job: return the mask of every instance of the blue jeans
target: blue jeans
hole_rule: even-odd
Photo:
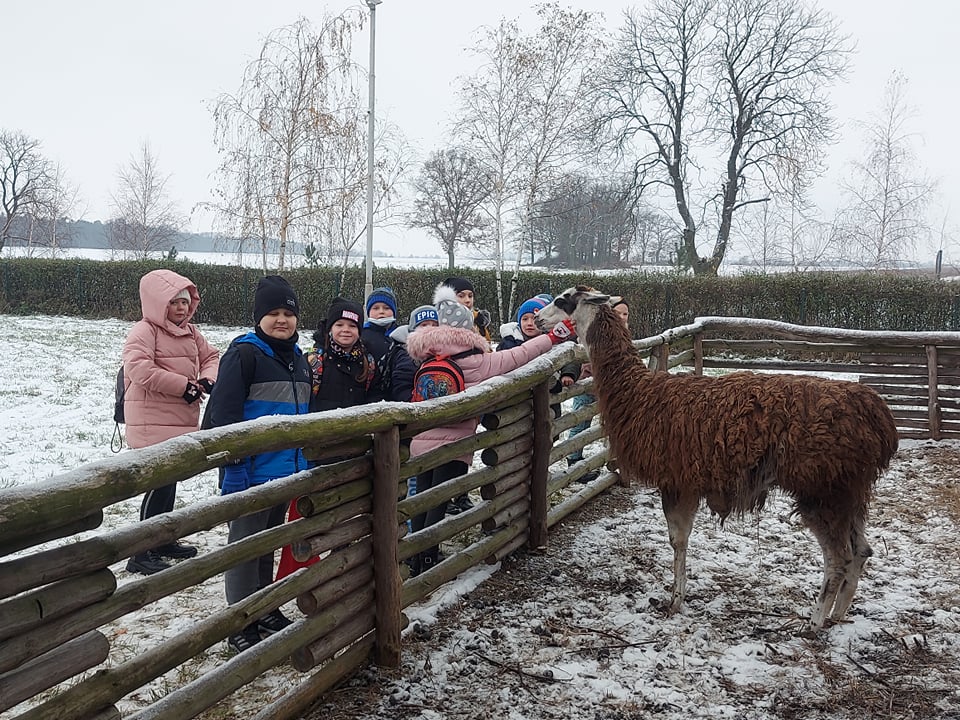
[[[573,411],[576,411],[586,406],[596,402],[596,397],[589,394],[581,394],[573,398]],[[592,418],[581,422],[570,428],[568,438],[573,438],[578,434],[585,431],[591,426]],[[568,463],[577,462],[583,459],[583,449],[572,452],[567,457]]]

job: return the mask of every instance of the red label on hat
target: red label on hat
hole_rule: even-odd
[[[356,323],[359,323],[360,318],[356,313],[348,310],[343,310],[341,318],[351,320]]]

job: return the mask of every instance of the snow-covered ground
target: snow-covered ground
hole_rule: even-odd
[[[761,518],[731,519],[723,526],[702,512],[691,538],[689,595],[682,613],[668,618],[662,608],[669,595],[671,554],[657,496],[650,490],[617,488],[554,530],[544,554],[521,553],[499,567],[473,570],[407,612],[411,622],[404,635],[403,666],[398,672],[365,671],[332,694],[309,718],[493,719],[628,720],[643,718],[960,718],[960,443],[903,442],[890,472],[881,480],[867,532],[874,549],[847,622],[812,637],[800,632],[820,582],[820,551],[780,498],[771,501]],[[4,316],[0,341],[0,487],[34,482],[110,453],[113,383],[128,322],[40,316]],[[121,619],[105,630],[112,644],[110,664],[122,662],[185,628],[224,602],[219,577]],[[207,718],[247,718],[305,677],[286,666],[270,672],[205,714]],[[214,646],[189,666],[175,670],[121,702],[126,715],[230,656]],[[177,503],[189,503],[215,493],[216,482],[208,473],[181,484]],[[106,512],[105,528],[136,522],[140,499],[132,499]],[[221,349],[245,328],[202,327],[207,337]],[[225,544],[225,528],[188,538],[205,549]],[[120,563],[113,568],[121,585],[132,579]],[[15,717],[20,707],[0,717]]]

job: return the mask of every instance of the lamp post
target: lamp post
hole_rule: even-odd
[[[368,117],[367,162],[368,169],[367,180],[366,251],[365,256],[366,263],[364,297],[364,302],[372,294],[373,286],[373,226],[374,204],[374,174],[375,170],[374,157],[375,109],[375,42],[376,6],[380,4],[383,0],[365,0],[370,12],[370,36],[368,88]]]

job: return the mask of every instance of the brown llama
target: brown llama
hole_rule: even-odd
[[[896,451],[899,437],[889,407],[875,391],[857,383],[798,375],[738,373],[715,377],[649,371],[621,321],[607,302],[608,296],[582,285],[565,291],[537,315],[540,326],[549,327],[568,316],[573,320],[591,361],[601,416],[621,472],[641,484],[658,488],[674,555],[674,580],[669,613],[679,610],[686,590],[686,550],[694,518],[702,501],[723,520],[730,515],[761,511],[770,489],[778,488],[793,499],[793,510],[819,541],[824,557],[824,578],[809,624],[814,628],[822,627],[828,614],[833,621],[842,621],[852,601],[865,561],[873,554],[863,532],[874,485]]]

